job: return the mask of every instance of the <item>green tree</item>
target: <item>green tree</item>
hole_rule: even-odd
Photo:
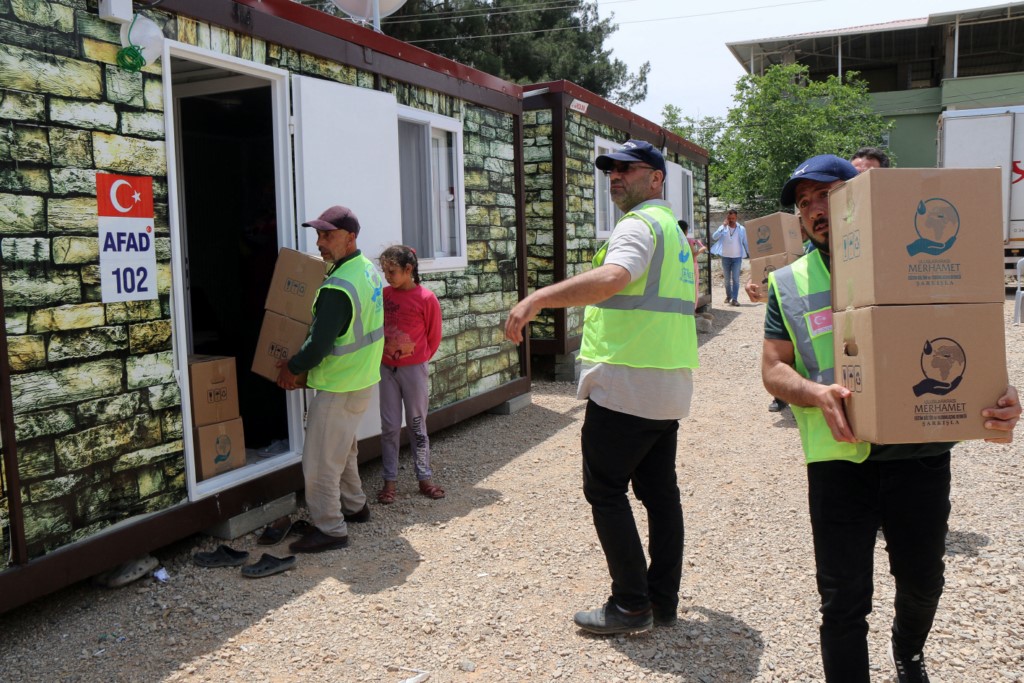
[[[646,98],[650,63],[644,63],[634,74],[604,46],[604,42],[618,27],[609,19],[599,19],[596,1],[587,0],[409,0],[404,6],[380,23],[383,33],[491,74],[519,83],[533,83],[565,79],[573,82],[624,107],[634,106]],[[305,4],[335,14],[340,14],[329,0],[300,0]]]
[[[674,133],[702,147],[709,153],[709,166],[713,166],[716,162],[716,155],[719,141],[725,122],[722,117],[707,116],[697,119],[687,116],[683,116],[681,108],[675,105],[668,104],[663,107],[662,114],[662,126]]]
[[[799,163],[810,156],[829,153],[849,157],[860,147],[867,145],[881,146],[884,134],[892,124],[873,112],[866,82],[857,78],[856,72],[847,72],[842,80],[833,75],[822,81],[809,81],[807,67],[797,64],[772,66],[764,75],[744,75],[737,83],[734,103],[719,129],[705,119],[700,122],[689,121],[698,137],[690,138],[703,146],[698,135],[711,135],[706,141],[714,155],[709,169],[712,193],[726,202],[757,214],[774,212],[781,208],[778,201],[782,186]],[[688,120],[682,117],[680,123],[684,131]]]

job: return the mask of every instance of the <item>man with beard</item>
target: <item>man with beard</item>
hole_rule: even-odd
[[[763,383],[768,392],[789,402],[799,428],[807,466],[808,495],[821,614],[820,641],[825,678],[830,683],[870,683],[866,618],[872,607],[874,546],[878,529],[882,528],[896,591],[890,650],[899,683],[928,683],[922,652],[943,591],[945,541],[950,505],[950,443],[878,445],[857,441],[847,420],[843,401],[851,392],[835,381],[831,316],[829,190],[858,174],[852,163],[833,155],[820,155],[799,165],[782,189],[781,204],[797,206],[802,226],[817,248],[790,265],[770,273],[762,361]],[[1011,385],[995,405],[982,411],[994,442],[1009,443],[1021,412],[1016,390]]]
[[[615,227],[609,241],[598,250],[592,270],[533,292],[510,311],[505,330],[506,337],[519,344],[524,326],[542,309],[586,305],[578,397],[588,399],[581,437],[584,492],[612,579],[611,596],[603,607],[576,613],[574,620],[579,628],[602,635],[648,631],[654,623],[669,625],[676,620],[683,557],[683,516],[675,469],[678,420],[688,414],[692,392],[692,368],[698,367],[693,256],[668,203],[661,198],[667,169],[661,152],[646,142],[629,140],[617,151],[596,157],[595,165],[609,176],[611,199],[624,214]],[[627,495],[630,484],[648,513],[650,563],[649,567]]]

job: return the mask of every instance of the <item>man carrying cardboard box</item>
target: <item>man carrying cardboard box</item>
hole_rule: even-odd
[[[315,529],[289,546],[292,552],[318,552],[345,547],[348,542],[346,521],[366,521],[369,512],[358,471],[357,428],[372,396],[372,387],[380,381],[380,362],[383,351],[383,316],[382,281],[372,262],[357,249],[356,240],[360,227],[357,217],[347,207],[335,206],[328,209],[316,219],[303,224],[317,231],[317,246],[324,260],[333,263],[317,293],[313,305],[313,319],[307,339],[297,353],[286,361],[279,361],[278,385],[289,391],[303,386],[299,376],[308,372],[307,386],[318,390],[308,409],[303,461],[306,503]]]
[[[879,526],[883,530],[896,592],[890,651],[899,682],[928,682],[922,653],[943,590],[945,541],[950,505],[950,443],[914,444],[880,446],[856,440],[847,421],[843,401],[851,392],[835,382],[831,314],[829,190],[858,173],[851,163],[832,155],[821,155],[801,163],[783,187],[782,205],[796,204],[802,225],[817,249],[769,276],[769,297],[766,314],[761,374],[766,390],[790,403],[798,424],[807,465],[808,494],[821,612],[820,642],[826,681],[868,683],[867,614],[871,611],[874,543]],[[981,411],[994,442],[1008,443],[1021,413],[1017,392],[1011,385],[994,406]]]

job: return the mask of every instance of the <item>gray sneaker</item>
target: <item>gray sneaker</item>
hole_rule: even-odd
[[[624,612],[610,599],[604,607],[578,612],[574,616],[574,623],[582,629],[592,633],[604,635],[615,634],[628,634],[649,631],[653,626],[653,620],[651,608],[634,612]]]
[[[889,646],[889,654],[890,660],[897,670],[897,683],[931,683],[927,673],[922,652],[911,656],[897,656],[895,652],[891,640]]]

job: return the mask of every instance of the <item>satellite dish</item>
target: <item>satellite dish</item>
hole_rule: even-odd
[[[353,18],[365,22],[372,21],[375,30],[380,31],[380,18],[391,15],[404,5],[407,0],[331,0],[334,5]]]
[[[136,15],[133,21],[128,23],[122,23],[120,29],[120,42],[125,49],[134,44],[139,49],[147,65],[152,64],[162,56],[164,35],[160,26],[150,19],[142,15]]]

